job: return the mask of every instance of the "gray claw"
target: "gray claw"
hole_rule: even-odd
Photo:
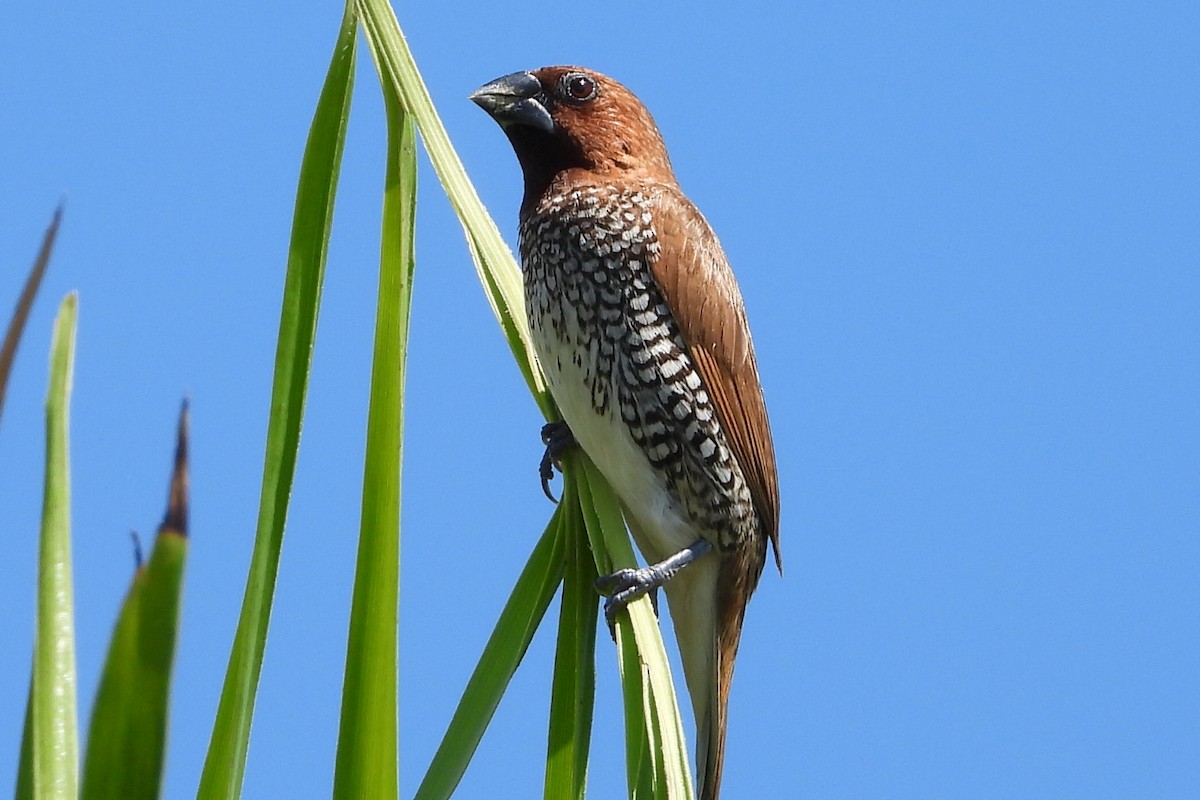
[[[605,616],[611,633],[615,638],[615,625],[616,615],[635,599],[644,594],[649,594],[656,617],[658,613],[657,590],[666,577],[655,566],[639,569],[622,569],[596,579],[595,586],[601,594],[607,595],[604,605]]]
[[[558,502],[550,490],[550,482],[553,478],[553,473],[555,466],[559,466],[561,457],[565,451],[576,444],[573,436],[565,421],[559,421],[548,423],[541,428],[541,438],[546,447],[539,466],[539,474],[544,494],[554,503]]]
[[[699,539],[691,545],[658,563],[639,569],[624,568],[596,579],[595,586],[600,593],[608,596],[605,603],[605,615],[611,633],[615,636],[615,616],[633,600],[642,594],[653,593],[682,569],[713,550],[711,543],[704,539]],[[657,615],[656,594],[650,594]]]

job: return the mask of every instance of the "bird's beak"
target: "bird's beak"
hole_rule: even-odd
[[[481,87],[468,97],[493,117],[502,127],[517,126],[528,126],[549,133],[554,133],[555,124],[542,98],[542,85],[534,75],[528,72],[518,72],[497,79]]]

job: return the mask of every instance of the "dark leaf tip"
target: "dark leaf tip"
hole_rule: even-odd
[[[140,538],[136,530],[131,530],[130,533],[132,541],[135,566],[135,570],[141,569],[144,562],[144,557],[142,545]]]
[[[60,202],[44,235],[42,244],[22,290],[3,340],[0,344],[0,411],[3,408],[7,382],[15,356],[16,351],[38,290],[48,265],[63,214],[63,202]]]
[[[179,419],[173,472],[171,480],[166,514],[160,528],[160,533],[169,530],[184,536],[188,535],[188,508],[189,486],[188,446],[190,413],[188,400],[184,398]]]

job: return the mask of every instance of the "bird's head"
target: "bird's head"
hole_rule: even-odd
[[[502,77],[479,88],[469,96],[501,125],[513,146],[525,175],[527,201],[540,195],[558,174],[570,170],[580,170],[601,178],[615,178],[624,172],[645,172],[667,180],[673,175],[665,145],[653,118],[636,96],[621,84],[597,72],[574,66],[552,66],[529,72],[519,72]]]

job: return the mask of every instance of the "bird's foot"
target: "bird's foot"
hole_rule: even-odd
[[[558,502],[551,492],[549,484],[553,477],[554,468],[558,467],[561,473],[561,458],[564,453],[576,444],[574,437],[566,422],[562,420],[548,423],[541,430],[541,438],[546,447],[539,466],[539,473],[543,490],[546,496],[553,502]]]
[[[652,566],[638,569],[622,569],[610,574],[597,578],[595,585],[598,591],[606,596],[604,607],[605,617],[611,633],[615,634],[615,623],[616,615],[635,599],[644,594],[649,594],[657,617],[657,590],[667,578]]]
[[[699,539],[690,546],[656,564],[636,569],[625,568],[596,579],[595,586],[599,592],[607,596],[604,606],[605,616],[611,633],[615,633],[615,616],[631,602],[642,595],[649,594],[657,616],[656,590],[667,582],[682,569],[713,550],[712,544],[705,539]]]

